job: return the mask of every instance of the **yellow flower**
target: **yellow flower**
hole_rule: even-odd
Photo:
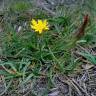
[[[38,31],[40,35],[43,31],[44,31],[49,29],[47,20],[39,20],[37,21],[33,19],[31,21],[30,27],[31,25],[31,28],[35,30],[37,33]]]

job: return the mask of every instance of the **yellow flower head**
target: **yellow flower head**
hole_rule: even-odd
[[[49,29],[47,20],[39,20],[37,21],[33,19],[31,21],[31,28],[35,30],[37,33],[38,31],[40,35],[43,31],[44,31]]]

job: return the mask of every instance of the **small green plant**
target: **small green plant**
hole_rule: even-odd
[[[58,17],[57,21],[56,21],[55,22],[55,26],[51,25],[51,23],[51,21],[54,23],[54,20],[50,20],[52,21],[49,20],[49,25],[47,21],[48,20],[41,21],[43,20],[38,20],[38,22],[33,19],[31,20],[33,21],[29,22],[29,27],[31,27],[30,31],[28,33],[27,29],[24,33],[24,31],[20,32],[14,32],[16,31],[12,28],[12,24],[7,24],[5,28],[6,28],[6,37],[3,43],[4,47],[3,52],[4,50],[4,54],[8,60],[13,59],[14,63],[16,62],[15,59],[17,60],[21,60],[23,58],[28,58],[32,63],[32,65],[34,61],[35,65],[35,69],[37,68],[36,65],[37,66],[42,70],[44,64],[46,67],[47,68],[45,73],[39,72],[39,71],[34,73],[38,74],[42,74],[46,76],[47,76],[46,72],[51,69],[53,70],[52,74],[55,73],[59,73],[57,72],[64,73],[68,73],[76,67],[77,66],[73,66],[77,63],[73,61],[69,58],[73,58],[71,56],[71,49],[72,49],[76,46],[76,42],[84,35],[84,30],[87,24],[88,20],[88,16],[86,15],[84,18],[83,24],[80,27],[80,28],[76,34],[75,32],[75,36],[71,36],[71,35],[68,36],[64,35],[64,31],[63,30],[59,32],[60,31],[55,32],[53,31],[58,30],[54,28],[56,27],[58,27],[58,22],[60,23],[59,26],[63,26],[62,23],[63,25],[64,20],[66,20],[64,27],[65,27],[65,25],[68,26],[66,22],[68,22],[69,19],[63,18]],[[20,73],[21,75],[18,75],[19,73],[15,67],[13,67],[15,68],[10,70],[17,71],[15,76],[21,76],[22,74]],[[53,27],[53,29],[50,29],[51,26]],[[47,32],[43,32],[46,30],[47,30]],[[18,64],[13,64],[14,66]],[[39,34],[37,33],[38,31],[39,33]],[[5,66],[4,64],[3,68]],[[30,24],[31,22],[31,26]],[[33,29],[35,30],[32,30]],[[66,32],[65,33],[66,35]],[[57,22],[57,24],[56,23]]]

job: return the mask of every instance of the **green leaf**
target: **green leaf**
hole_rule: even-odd
[[[80,52],[78,53],[84,57],[93,64],[96,64],[96,56],[94,56],[88,52],[84,53],[82,52]]]

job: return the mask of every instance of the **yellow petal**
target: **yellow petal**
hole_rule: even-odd
[[[36,29],[36,26],[30,25],[32,29]]]
[[[48,23],[47,20],[44,20],[43,23],[45,25],[49,24]]]
[[[39,30],[39,34],[43,33],[42,32],[42,30]]]
[[[44,28],[47,30],[49,30],[49,27]]]
[[[37,25],[37,21],[34,19],[33,18],[31,22],[33,25]]]
[[[43,25],[42,20],[38,20],[38,24],[41,25]]]

